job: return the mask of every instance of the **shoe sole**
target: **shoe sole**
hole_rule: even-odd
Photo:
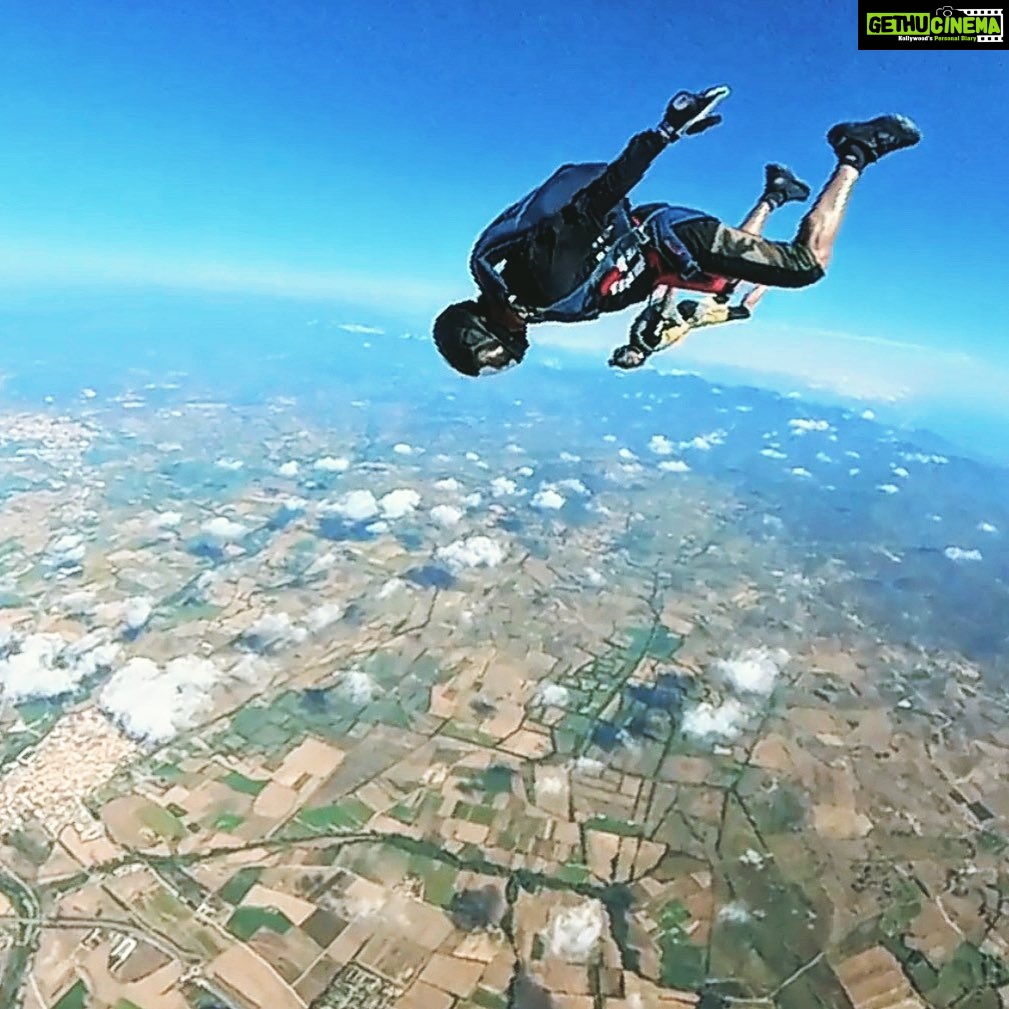
[[[921,139],[921,131],[914,122],[907,117],[900,115],[891,115],[863,122],[853,122],[837,124],[828,131],[827,138],[828,144],[836,150],[837,145],[847,138],[845,132],[854,127],[864,127],[880,121],[894,122],[903,135],[904,141],[882,153],[886,154],[916,145]]]
[[[767,188],[772,188],[776,176],[786,182],[794,189],[792,193],[785,192],[786,202],[802,202],[809,198],[811,191],[811,187],[798,178],[785,166],[775,163],[771,163],[764,168],[770,169],[772,177],[767,184]],[[779,187],[776,191],[784,191]]]

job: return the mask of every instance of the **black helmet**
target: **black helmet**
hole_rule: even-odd
[[[470,300],[449,305],[434,321],[433,330],[434,341],[443,358],[458,372],[471,377],[501,371],[522,361],[528,348],[528,343],[523,334],[513,332],[488,319],[479,302]]]

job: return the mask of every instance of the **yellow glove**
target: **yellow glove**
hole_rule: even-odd
[[[713,297],[695,301],[681,301],[677,307],[680,314],[689,320],[690,328],[700,328],[706,326],[717,325],[732,321],[743,320],[750,317],[750,311],[742,305],[730,306],[726,300]]]
[[[678,306],[680,313],[689,319],[691,328],[700,328],[706,326],[722,324],[730,320],[728,302],[721,302],[711,298],[706,298],[701,300],[681,302]]]
[[[684,319],[663,319],[655,325],[655,341],[654,350],[660,350],[677,345],[684,339],[693,327],[691,323]]]

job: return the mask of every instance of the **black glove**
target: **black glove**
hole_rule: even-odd
[[[676,295],[675,289],[669,288],[662,297],[651,303],[635,318],[630,330],[630,341],[632,345],[640,347],[649,353],[674,345],[682,340],[689,331],[690,325],[680,311],[675,299]]]
[[[725,86],[717,86],[698,93],[683,91],[674,96],[668,104],[659,130],[670,141],[685,135],[695,135],[718,124],[722,116],[710,114],[716,105],[729,94],[729,88]]]

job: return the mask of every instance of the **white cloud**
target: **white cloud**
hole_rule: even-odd
[[[397,454],[402,455],[411,455],[415,453],[414,447],[406,443],[398,443],[393,446],[392,451]]]
[[[38,633],[20,637],[8,632],[5,644],[7,653],[0,661],[0,695],[10,703],[18,703],[29,699],[55,697],[75,690],[87,676],[110,666],[119,652],[119,646],[105,641],[105,631],[96,631],[75,642],[68,642],[63,636],[53,633]]]
[[[278,472],[282,477],[294,477],[298,476],[300,469],[300,464],[295,460],[289,460],[280,465]]]
[[[437,556],[451,568],[458,569],[484,567],[494,567],[500,564],[504,559],[506,552],[500,543],[486,536],[478,535],[456,541],[437,550]]]
[[[500,476],[493,479],[490,485],[492,496],[496,498],[515,495],[517,488],[516,482],[504,476]]]
[[[577,463],[581,461],[581,456],[566,451],[562,451],[559,457],[561,461],[568,463]]]
[[[599,571],[592,567],[585,567],[585,576],[588,583],[594,587],[600,587],[606,583],[606,579]]]
[[[681,460],[666,460],[658,463],[658,468],[663,471],[681,473],[688,472],[690,468],[688,464]]]
[[[680,449],[692,448],[701,451],[710,451],[713,447],[724,444],[725,431],[714,431],[707,434],[697,436],[688,441],[679,442]]]
[[[115,672],[99,694],[99,706],[121,726],[126,733],[138,739],[162,743],[185,729],[192,727],[209,708],[212,690],[227,676],[213,662],[195,655],[172,659],[163,667],[146,658],[133,658]]]
[[[875,420],[876,415],[874,411],[870,409],[865,409],[860,415],[862,419],[869,421]]]
[[[744,924],[752,921],[752,915],[744,904],[740,901],[735,901],[724,905],[719,908],[717,915],[718,920],[732,924]]]
[[[82,537],[76,534],[66,534],[56,539],[47,549],[46,563],[53,568],[76,567],[84,560],[86,548]]]
[[[341,457],[324,456],[318,459],[314,462],[314,468],[318,471],[339,473],[344,472],[349,468],[350,464],[348,459]]]
[[[369,703],[377,693],[377,686],[373,678],[363,671],[351,670],[344,673],[339,680],[339,688],[354,704],[363,705]]]
[[[830,425],[827,421],[814,419],[802,418],[789,419],[789,425],[796,434],[827,431],[830,429]]]
[[[245,536],[249,530],[245,525],[222,516],[218,516],[203,523],[201,527],[201,534],[207,541],[219,545],[233,542]]]
[[[748,718],[748,712],[739,700],[731,698],[717,705],[705,701],[687,710],[682,723],[683,732],[687,735],[700,739],[715,737],[733,740],[742,730]]]
[[[383,335],[385,331],[381,328],[373,326],[356,323],[343,323],[338,326],[341,330],[354,334],[371,335]]]
[[[380,499],[379,503],[383,516],[387,519],[392,520],[401,519],[414,511],[420,503],[421,497],[417,491],[409,488],[400,488],[387,493]]]
[[[150,527],[156,530],[164,530],[175,529],[181,524],[183,517],[181,513],[177,511],[167,511],[157,513],[150,521]]]
[[[788,661],[788,654],[780,650],[773,652],[763,649],[748,649],[735,658],[717,662],[717,668],[735,689],[743,693],[766,695],[770,694],[780,674],[782,665]]]
[[[574,907],[555,910],[546,931],[547,944],[550,955],[574,963],[581,963],[590,959],[596,950],[604,930],[604,916],[602,906],[598,900],[588,900]]]
[[[97,603],[97,596],[93,590],[82,589],[68,593],[61,598],[57,604],[60,611],[70,616],[82,616],[90,614],[94,609]]]
[[[379,506],[371,490],[359,490],[349,492],[333,503],[327,504],[324,509],[327,514],[335,514],[348,520],[358,522],[365,521],[379,514]]]
[[[515,472],[520,476],[526,478],[533,476],[535,472],[533,468],[527,465],[525,465],[518,468]]]
[[[648,445],[649,449],[654,453],[658,455],[668,455],[672,454],[674,447],[673,443],[665,436],[661,434],[655,434],[650,439]]]
[[[305,623],[308,629],[313,633],[317,634],[331,626],[342,618],[344,610],[338,603],[329,602],[317,605],[306,614]]]
[[[304,498],[297,496],[290,496],[282,502],[281,507],[284,512],[292,516],[303,514],[308,505],[308,501]]]
[[[998,533],[997,527],[989,522],[983,521],[977,525],[978,530],[990,534]]]
[[[538,691],[538,695],[541,702],[547,706],[562,707],[566,706],[569,700],[569,689],[562,685],[548,682],[540,685]]]
[[[566,478],[557,482],[555,486],[558,488],[583,497],[591,495],[588,487],[580,480],[573,478]]]
[[[950,546],[945,549],[944,553],[947,558],[953,561],[968,561],[977,562],[983,559],[981,552],[976,549],[965,549],[955,546]]]
[[[531,502],[533,507],[545,510],[559,510],[565,505],[566,499],[551,486],[546,486],[533,495]]]
[[[761,450],[760,454],[769,458],[779,460],[783,460],[787,458],[787,454],[769,447]]]
[[[240,470],[244,467],[244,461],[227,457],[223,457],[215,461],[216,467],[228,471],[236,472]]]
[[[910,474],[908,470],[902,467],[896,466],[892,466],[891,469],[894,475],[901,478],[908,478]]]
[[[397,577],[393,577],[385,582],[380,588],[376,594],[376,599],[383,600],[388,598],[401,589],[406,588],[407,584],[404,580]]]
[[[123,622],[128,630],[136,632],[142,629],[147,623],[153,611],[152,601],[148,598],[140,596],[129,599],[124,603],[122,613]]]
[[[790,471],[793,475],[805,478],[811,477],[811,473],[806,469],[802,467],[793,467]]]
[[[892,495],[899,492],[899,487],[892,484],[883,484],[877,486],[877,490],[885,494]]]
[[[430,511],[430,516],[435,523],[445,528],[455,525],[461,520],[463,513],[459,508],[449,505],[436,505]]]
[[[564,794],[568,786],[567,776],[562,768],[554,767],[543,767],[537,777],[536,788],[537,794],[542,797],[555,796]]]
[[[300,643],[307,636],[307,632],[293,622],[289,614],[281,612],[263,614],[248,627],[244,633],[243,638],[250,647],[262,652],[272,652],[292,644]]]
[[[313,559],[305,572],[306,575],[313,575],[321,573],[332,568],[336,562],[337,558],[336,552],[328,551]]]
[[[457,492],[460,488],[459,482],[454,478],[449,477],[436,481],[434,485],[437,489],[449,492]]]

